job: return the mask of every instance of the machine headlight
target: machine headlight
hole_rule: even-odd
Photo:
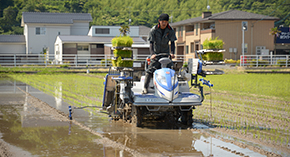
[[[156,74],[156,78],[158,82],[166,86],[167,85],[166,78],[165,76],[160,75]]]

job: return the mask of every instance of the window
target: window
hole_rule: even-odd
[[[196,51],[199,50],[199,41],[197,42],[195,42],[195,49]]]
[[[195,45],[193,41],[191,44],[191,53],[194,53],[195,49],[194,51]]]
[[[104,48],[104,44],[97,44],[97,48]]]
[[[108,28],[96,28],[95,30],[95,34],[110,34],[110,29]]]
[[[90,48],[86,45],[87,46],[77,46],[77,50],[80,51],[88,51],[89,49]]]
[[[183,26],[179,26],[181,27],[178,27],[178,37],[183,37]]]
[[[196,32],[196,35],[198,35],[198,29],[199,27],[197,22],[196,26],[196,30],[195,28]]]
[[[186,32],[193,32],[194,30],[194,25],[189,25],[187,26],[186,26],[185,30],[186,28]]]
[[[183,26],[181,26],[180,32],[180,36],[183,37]]]
[[[44,27],[36,27],[36,33],[35,31],[36,35],[45,35],[46,31],[46,28]]]
[[[189,48],[188,44],[186,47],[186,54],[188,54]]]
[[[215,29],[215,23],[203,23],[203,27],[202,30],[211,29]]]

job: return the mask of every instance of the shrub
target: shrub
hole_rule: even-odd
[[[267,60],[264,60],[258,59],[258,66],[267,66],[269,64]],[[256,66],[257,64],[257,60],[256,59],[252,59],[250,63],[251,66]]]
[[[106,63],[105,65],[106,61],[105,59],[102,59],[101,62],[101,66],[110,66],[110,63],[112,63],[112,60],[111,59],[107,59],[107,64]]]
[[[223,61],[226,63],[232,64],[237,63],[237,61],[232,59],[227,59]]]
[[[286,66],[286,59],[282,60],[277,60],[277,65],[281,67],[282,66]],[[288,60],[287,63],[288,67],[290,63],[290,60]]]
[[[223,53],[217,52],[208,52],[204,54],[202,54],[202,59],[208,61],[218,61],[223,60]]]
[[[203,48],[206,49],[223,49],[223,45],[224,43],[220,38],[219,40],[217,36],[215,39],[209,39],[211,40],[206,39],[203,43]]]
[[[66,68],[70,66],[66,64],[62,64],[61,66],[60,64],[60,68]]]
[[[61,68],[65,68],[69,67],[70,61],[64,60],[62,65],[60,65]]]

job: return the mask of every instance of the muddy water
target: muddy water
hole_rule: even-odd
[[[108,147],[98,143],[97,140],[101,138],[82,129],[78,126],[74,125],[67,121],[62,121],[42,111],[40,107],[36,105],[29,104],[29,97],[19,89],[33,93],[35,95],[44,95],[44,94],[22,83],[7,79],[0,79],[0,145],[4,143],[13,156],[88,156],[131,156],[131,154],[119,149]],[[0,157],[2,154],[3,150],[0,149]],[[52,101],[56,99],[48,99]],[[56,101],[52,104],[56,105]]]
[[[44,112],[37,106],[28,103],[29,96],[21,91],[26,92],[55,108],[63,112],[68,113],[68,104],[64,102],[61,97],[61,93],[57,93],[58,97],[54,97],[43,93],[38,90],[19,82],[3,78],[0,82],[0,136],[2,140],[9,144],[14,153],[23,154],[30,156],[71,156],[72,154],[76,156],[132,156],[132,154],[125,151],[123,149],[101,144],[97,142],[101,137],[96,136],[68,122],[56,118]],[[242,148],[231,143],[224,142],[219,139],[211,137],[198,131],[183,129],[160,128],[156,127],[142,128],[133,127],[131,124],[127,124],[120,121],[116,122],[110,120],[106,114],[79,109],[75,109],[73,115],[73,119],[87,126],[93,130],[114,141],[140,153],[145,156],[243,156],[264,156],[246,148]],[[200,130],[205,130],[210,129],[197,123],[194,127]]]

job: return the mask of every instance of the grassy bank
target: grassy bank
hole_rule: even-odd
[[[49,67],[41,66],[28,66],[10,67],[1,67],[0,65],[0,73],[11,73],[9,74],[18,73],[29,73],[46,74],[65,73],[74,73],[72,72],[86,73],[87,71],[88,68],[90,72],[107,72],[108,70],[108,68],[104,67],[67,67],[53,66]]]

